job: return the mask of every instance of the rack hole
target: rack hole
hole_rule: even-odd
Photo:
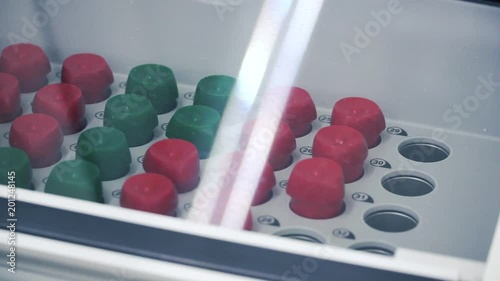
[[[252,205],[253,207],[263,205],[271,200],[273,196],[273,192],[271,189],[267,194],[265,198],[266,199],[264,199],[258,204],[256,204]]]
[[[352,246],[350,248],[358,251],[362,251],[386,256],[394,256],[395,252],[395,247],[380,243],[376,243],[369,242],[365,243],[359,243]]]
[[[381,182],[383,187],[388,191],[395,194],[402,196],[413,197],[422,196],[430,193],[435,189],[435,184],[433,180],[428,176],[422,173],[414,171],[397,171],[384,176]]]
[[[296,228],[298,229],[289,229],[276,232],[274,235],[303,241],[320,244],[325,244],[325,239],[320,235],[312,231],[304,229],[300,229]]]
[[[390,208],[374,210],[368,211],[364,218],[365,222],[371,227],[379,231],[395,233],[408,231],[414,229],[418,224],[418,220],[415,215],[411,215],[412,211],[403,210],[396,208]]]
[[[406,158],[417,162],[428,163],[438,162],[444,160],[449,157],[450,153],[450,148],[445,144],[439,141],[431,139],[425,138],[415,138],[403,142],[399,145],[398,150],[401,155]]]

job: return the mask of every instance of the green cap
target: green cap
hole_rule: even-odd
[[[32,183],[32,170],[29,158],[26,153],[22,150],[16,148],[6,147],[0,147],[0,185],[7,185],[5,186],[14,185],[18,188],[30,189],[34,189]]]
[[[118,129],[110,127],[96,127],[84,131],[79,137],[76,148],[76,159],[82,159],[93,163],[100,169],[100,179],[103,181],[108,181],[117,179],[126,175],[130,171],[131,155],[125,135]]]
[[[233,88],[236,81],[235,78],[229,76],[223,75],[214,75],[206,77],[199,81],[195,93],[194,101],[194,105],[203,105],[211,107],[219,112],[220,115],[222,115],[226,106],[228,100]]]
[[[169,68],[165,66],[156,64],[145,64],[134,67],[130,72],[127,81],[126,94],[134,94],[147,97],[153,105],[157,114],[164,114],[176,108],[178,95],[178,89],[175,77],[173,71]]]
[[[206,106],[194,105],[180,108],[174,114],[167,126],[166,135],[169,138],[176,138],[185,140],[192,143],[196,146],[200,158],[204,159],[208,157],[216,135],[220,120],[220,114],[215,110]]]
[[[71,160],[58,163],[52,170],[48,178],[45,188],[46,193],[54,194],[85,200],[96,202],[103,202],[102,191],[102,187],[100,179],[100,173],[98,167],[92,163],[82,160]]]
[[[150,101],[143,96],[132,94],[128,94],[124,95],[118,95],[113,97],[108,100],[105,107],[103,124],[107,127],[113,127],[123,132],[126,137],[129,147],[134,147],[146,144],[152,140],[154,136],[154,128],[156,128],[158,124],[158,118]]]

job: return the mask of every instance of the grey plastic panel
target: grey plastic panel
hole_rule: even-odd
[[[390,15],[390,20],[381,21],[380,30],[364,44],[355,46],[356,27],[362,30],[376,21],[373,13],[388,11],[389,0],[325,1],[295,84],[309,90],[318,104],[333,104],[334,100],[347,95],[365,96],[379,102],[387,116],[394,119],[450,129],[500,137],[500,128],[493,120],[500,107],[499,85],[493,86],[489,97],[475,105],[474,95],[477,87],[491,76],[493,81],[500,82],[500,32],[500,9],[491,6],[452,0],[400,0],[399,13]],[[60,62],[71,54],[79,52],[96,52],[107,58],[115,71],[126,73],[135,65],[146,62],[162,63],[172,68],[180,82],[193,85],[206,76],[216,73],[237,75],[262,5],[262,0],[197,0],[187,1],[165,0],[106,0],[59,0],[57,11],[45,24],[30,31],[27,27],[40,8],[39,2],[53,2],[57,0],[2,0],[0,35],[0,49],[10,44],[8,33],[16,34],[47,49],[55,62]],[[360,50],[352,55],[350,64],[341,50],[342,43],[350,44]],[[471,103],[463,114],[454,109],[454,105],[465,107],[467,102]],[[223,3],[222,8],[212,3]]]

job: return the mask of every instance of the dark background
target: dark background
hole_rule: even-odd
[[[484,4],[494,5],[496,6],[500,6],[500,0],[461,0],[459,1],[474,2]]]

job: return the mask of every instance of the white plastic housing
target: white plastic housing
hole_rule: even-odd
[[[281,11],[290,11],[306,2],[321,8],[312,31],[298,38],[310,38],[297,65],[297,73],[292,73],[294,84],[308,90],[325,115],[337,99],[347,96],[363,96],[376,101],[392,124],[412,129],[416,136],[439,139],[438,132],[447,135],[452,152],[461,156],[455,166],[439,170],[438,177],[459,185],[456,201],[440,201],[424,207],[426,217],[442,210],[439,203],[465,209],[438,215],[448,216],[452,222],[448,231],[436,233],[444,241],[449,234],[450,240],[464,243],[474,236],[474,230],[481,229],[478,239],[467,247],[478,245],[477,251],[466,251],[452,245],[435,248],[422,237],[418,249],[428,253],[418,253],[409,249],[411,242],[377,236],[375,240],[403,245],[392,259],[337,249],[347,256],[335,255],[328,258],[451,280],[480,280],[500,208],[498,204],[500,175],[495,173],[500,155],[500,128],[497,121],[500,117],[500,32],[500,8],[452,0],[363,0],[274,2],[255,0],[202,0],[194,1],[156,0],[143,1],[133,0],[49,0],[37,1],[3,0],[0,9],[0,49],[17,42],[30,42],[44,47],[53,63],[59,64],[71,54],[83,52],[97,53],[106,58],[115,73],[126,74],[134,66],[144,63],[164,64],[172,68],[179,83],[191,90],[201,78],[213,74],[240,75],[248,52],[257,42],[251,38],[259,31],[254,26],[267,19],[266,28],[289,27],[289,19],[282,13],[269,13],[267,18],[258,17],[266,5]],[[140,223],[150,221],[158,227],[196,233],[263,247],[274,247],[281,250],[311,255],[312,245],[250,233],[235,235],[175,220],[159,218],[102,205],[105,215]],[[90,212],[87,203],[30,192],[20,191],[20,200],[63,208],[71,201],[73,211]],[[27,255],[44,249],[34,248],[38,238],[21,235]],[[384,195],[386,200],[403,207],[419,204]],[[393,153],[388,159],[395,168],[403,162]],[[432,167],[415,166],[429,174],[436,172]],[[219,280],[224,280],[212,272],[201,272]],[[77,263],[94,254],[86,251]],[[267,214],[271,211],[260,208],[256,214]],[[8,144],[0,134],[0,147]],[[60,248],[80,247],[61,243]],[[255,58],[265,58],[267,53],[258,53]],[[274,233],[261,226],[259,232]],[[331,243],[346,247],[352,246],[347,243]],[[432,250],[448,257],[431,254]],[[44,241],[48,246],[58,242]],[[393,140],[395,153],[398,142]],[[134,257],[126,257],[130,263]]]

